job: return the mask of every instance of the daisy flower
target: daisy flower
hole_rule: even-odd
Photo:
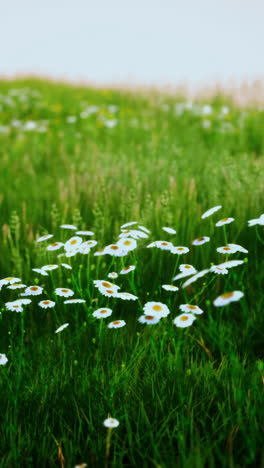
[[[122,274],[123,275],[135,270],[136,266],[131,265],[131,266],[124,267],[120,272],[120,274]]]
[[[193,314],[189,313],[187,314],[183,313],[174,319],[174,324],[178,327],[183,328],[191,326],[194,321],[196,318]]]
[[[155,316],[151,315],[143,315],[138,318],[138,320],[139,322],[145,324],[156,324],[160,321],[160,317]]]
[[[182,272],[178,274],[174,277],[172,279],[173,281],[176,280],[191,276],[192,275],[196,272],[196,270],[194,271],[189,272],[185,271],[187,272]]]
[[[71,299],[64,301],[64,304],[71,304],[79,303],[83,303],[87,302],[83,299]]]
[[[12,301],[14,302],[9,302],[5,303],[5,306],[7,310],[15,311],[18,312],[22,312],[23,310],[21,303],[20,303],[17,301]]]
[[[37,239],[36,242],[41,242],[49,239],[53,237],[53,234],[48,234],[44,235]]]
[[[171,253],[176,254],[180,254],[178,255],[184,254],[188,252],[189,252],[189,248],[181,246],[176,246],[178,247],[173,246],[171,249]]]
[[[86,468],[87,466],[87,464],[85,463],[80,463],[82,464],[75,465],[75,467],[73,468]]]
[[[54,264],[50,264],[52,265],[46,265],[41,268],[41,270],[46,271],[50,271],[54,270],[58,268],[58,265]]]
[[[158,302],[148,302],[143,306],[144,314],[149,315],[153,315],[156,317],[160,317],[158,318],[169,316],[167,315],[171,312],[170,311],[166,305],[162,303]]]
[[[234,218],[224,218],[220,220],[215,224],[215,226],[220,227],[226,224],[228,224],[234,221]]]
[[[140,225],[137,227],[146,233],[149,234],[150,234],[151,231],[145,227]]]
[[[253,219],[248,221],[248,226],[260,225],[264,225],[264,214],[262,214],[259,218]]]
[[[117,297],[117,293],[116,290],[110,289],[111,288],[107,289],[101,288],[103,289],[99,289],[100,293],[104,296],[109,297]]]
[[[162,227],[162,229],[166,232],[170,234],[176,234],[176,230],[172,229],[174,228],[166,227]]]
[[[81,244],[76,253],[78,252],[79,253],[85,255],[89,254],[91,250],[90,247],[84,244]]]
[[[243,247],[237,244],[234,244],[230,243],[226,245],[230,246],[228,247],[234,248],[236,252],[239,251],[239,252],[248,253],[248,250],[247,250]]]
[[[216,206],[208,210],[204,213],[203,214],[201,217],[203,219],[207,218],[208,217],[223,207],[221,206]]]
[[[62,266],[67,269],[71,269],[73,268],[69,265],[64,263],[61,263]]]
[[[99,243],[95,240],[88,240],[90,241],[86,241],[82,243],[82,246],[85,246],[91,248],[98,244]]]
[[[173,245],[171,242],[163,241],[155,241],[153,242],[147,246],[147,248],[154,247],[156,247],[162,250],[172,250],[170,249],[174,246]]]
[[[5,354],[1,353],[0,356],[0,365],[5,365],[8,361],[8,359]]]
[[[244,293],[240,291],[235,291],[231,292],[228,292],[221,295],[215,299],[213,303],[215,305],[213,306],[219,307],[227,305],[232,302],[237,301],[244,296]]]
[[[101,318],[105,318],[111,315],[112,314],[112,310],[109,308],[100,308],[95,311],[94,311],[92,315],[96,318],[100,319]]]
[[[59,227],[65,229],[77,230],[78,228],[76,226],[68,224],[64,224]]]
[[[20,278],[12,277],[8,277],[6,278],[5,278],[1,280],[1,284],[6,285],[8,284],[11,285],[15,283],[17,283],[21,282],[21,279]]]
[[[12,284],[7,287],[7,288],[12,290],[19,289],[27,287],[26,285],[22,284]]]
[[[31,286],[27,287],[24,293],[24,295],[38,295],[42,294],[44,288],[39,286]]]
[[[211,269],[204,269],[192,276],[184,283],[183,282],[182,288],[184,288],[188,286],[194,282],[198,279],[202,277],[207,274],[210,270]]]
[[[138,224],[138,222],[129,222],[127,223],[122,225],[121,228],[122,229],[126,228],[133,225]]]
[[[111,289],[117,291],[119,288],[120,290],[120,286],[114,284],[110,282],[102,280],[94,280],[93,283],[99,290],[104,289]]]
[[[179,288],[173,285],[169,285],[165,284],[166,285],[162,285],[162,288],[168,291],[175,291],[179,290]]]
[[[47,246],[47,250],[50,251],[54,251],[60,249],[64,244],[61,242],[55,242]]]
[[[101,256],[106,254],[104,253],[106,253],[104,249],[100,249],[100,250],[94,253],[94,256]]]
[[[146,233],[139,230],[123,230],[122,228],[122,231],[120,235],[117,237],[122,238],[128,237],[136,239],[141,238],[148,238],[148,235]]]
[[[14,302],[17,302],[19,304],[27,305],[31,303],[33,301],[30,299],[19,299]]]
[[[195,305],[185,304],[183,304],[179,306],[179,307],[182,312],[195,314],[199,315],[201,314],[205,312],[202,309]]]
[[[118,274],[115,272],[111,272],[107,275],[108,277],[109,278],[114,279],[118,277]]]
[[[220,247],[216,249],[217,251],[217,252],[225,254],[231,254],[236,253],[236,249],[232,247],[227,245],[227,246]]]
[[[111,428],[115,428],[115,427],[119,426],[119,421],[117,419],[111,418],[107,418],[103,423],[105,427]]]
[[[39,269],[40,268],[35,268],[31,270],[35,272],[36,272],[42,275],[43,276],[48,276],[48,273],[41,268]]]
[[[55,302],[50,300],[44,300],[42,301],[41,301],[37,304],[42,308],[51,308],[55,306]]]
[[[124,300],[137,300],[138,298],[138,297],[130,293],[126,292],[118,292],[117,294],[116,292],[116,297],[121,299]]]
[[[126,322],[123,320],[117,320],[112,322],[111,321],[108,325],[108,328],[118,328],[122,327],[126,325]]]
[[[66,251],[65,256],[68,258],[72,257],[79,253],[80,251],[80,247],[75,247],[77,248],[70,249]]]
[[[85,231],[77,231],[76,234],[86,236],[90,236],[95,235],[95,233],[91,231],[87,231],[83,230]]]
[[[120,239],[117,243],[117,245],[121,247],[122,250],[130,251],[136,249],[137,245],[137,243],[135,239],[126,237],[128,238]]]
[[[64,247],[66,251],[73,250],[79,247],[82,243],[82,238],[78,236],[76,236],[71,238],[65,243]]]
[[[119,257],[127,255],[128,251],[129,250],[126,250],[122,249],[119,245],[115,244],[110,244],[104,248],[104,254],[108,254],[113,256],[117,256]]]
[[[208,237],[204,236],[206,237],[201,237],[196,239],[191,243],[196,246],[200,245],[204,245],[203,244],[210,241],[210,237]]]
[[[56,333],[58,333],[64,329],[69,326],[69,323],[66,323],[64,324],[58,328],[55,332]]]
[[[210,269],[210,271],[216,274],[220,274],[225,275],[223,274],[228,274],[228,269],[223,267],[219,265],[213,265]]]
[[[242,260],[233,260],[225,262],[224,262],[218,265],[219,267],[228,268],[226,269],[231,268],[242,264],[245,262]]]
[[[71,289],[65,288],[56,288],[55,291],[56,295],[64,297],[69,297],[74,295],[74,293]]]

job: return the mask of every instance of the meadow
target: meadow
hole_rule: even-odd
[[[0,467],[142,467],[165,468],[264,467],[263,431],[264,339],[263,297],[264,271],[263,245],[264,241],[264,194],[264,109],[256,106],[239,107],[223,94],[206,100],[187,101],[183,96],[83,87],[38,80],[1,81],[0,86],[0,315],[1,329],[0,354],[1,410]],[[114,418],[113,427],[107,427],[102,423],[109,418]],[[201,216],[212,207],[220,208],[206,217]]]

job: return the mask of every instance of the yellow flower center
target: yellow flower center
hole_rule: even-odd
[[[189,318],[189,317],[185,315],[179,318],[181,319],[179,320],[183,321],[187,321]]]
[[[225,293],[221,295],[221,298],[226,299],[230,298],[235,294],[232,292],[228,292],[230,293]]]
[[[192,310],[195,310],[196,308],[196,306],[188,305],[187,307]]]
[[[161,311],[163,309],[162,306],[158,305],[154,305],[153,307],[152,305],[152,309],[155,311]]]

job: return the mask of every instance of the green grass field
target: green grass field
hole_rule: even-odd
[[[259,217],[264,211],[264,111],[256,108],[239,108],[222,95],[210,101],[188,102],[182,98],[160,94],[83,88],[34,80],[0,81],[0,279],[1,336],[0,345],[1,406],[0,467],[73,467],[85,462],[88,467],[218,468],[264,467],[263,431],[264,425],[263,385],[264,381],[264,295],[263,225],[249,226],[248,221]],[[107,246],[126,241],[119,237],[121,226],[131,222],[139,222],[127,229],[141,230],[146,235],[136,239],[136,248],[119,257],[109,254],[93,255]],[[186,278],[173,280],[181,265],[190,264],[199,272],[230,260],[242,260],[241,264],[220,275],[210,271],[185,288]],[[143,324],[138,320],[147,302],[156,302],[171,313],[154,324]],[[199,306],[205,313],[195,315],[193,324],[185,328],[175,326],[174,319],[183,313],[179,306],[184,304]],[[49,244],[66,241],[76,236],[84,242],[96,240],[81,253],[73,249],[46,250]],[[17,312],[5,304],[21,299],[26,286],[42,292]],[[224,306],[215,306],[214,301],[221,294],[241,290],[243,297]],[[156,240],[189,248],[183,255],[157,247],[145,248]],[[135,301],[118,297],[115,286],[95,287],[94,280],[109,282],[136,296]],[[84,303],[64,304],[65,299],[54,292],[57,287],[74,291],[73,299],[84,299]],[[216,249],[229,243],[241,245],[249,252],[219,253]],[[78,235],[75,230],[61,228],[61,224],[73,224],[80,230],[91,230],[95,235]],[[105,307],[112,310],[112,316],[98,319],[92,313]],[[108,430],[103,424],[107,417],[117,418],[120,426]],[[218,204],[223,207],[203,220],[201,214]],[[47,273],[32,271],[46,265],[60,265]],[[108,327],[109,322],[124,320],[126,325],[118,329]],[[205,236],[211,237],[204,245],[192,245],[193,240]],[[235,220],[218,228],[215,224],[221,219],[231,217]],[[11,277],[25,285],[22,289],[12,289]],[[52,308],[41,308],[39,301],[55,301]],[[126,274],[119,274],[122,269],[131,265],[137,268]],[[35,242],[44,234],[54,234],[50,240]],[[165,284],[178,286],[178,291],[164,290]],[[176,234],[165,232],[162,227],[175,228]],[[107,275],[113,272],[119,273],[115,280]],[[67,327],[59,332],[54,331],[67,322]],[[184,320],[194,316],[188,311]]]

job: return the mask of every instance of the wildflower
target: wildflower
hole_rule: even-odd
[[[19,299],[15,301],[19,304],[27,305],[31,303],[33,301],[29,299]]]
[[[66,323],[64,324],[58,328],[55,332],[56,333],[58,333],[64,329],[69,326],[69,323]]]
[[[178,274],[174,277],[172,279],[173,281],[176,280],[184,278],[192,275],[198,271],[195,270],[193,271],[189,271],[191,272],[185,271],[187,272],[182,272]]]
[[[146,233],[149,234],[150,234],[151,231],[145,227],[140,225],[140,226],[137,227]]]
[[[17,301],[12,301],[14,302],[9,302],[5,303],[5,306],[7,310],[15,311],[18,312],[22,312],[23,310],[21,303],[20,303]]]
[[[71,238],[65,243],[64,247],[66,251],[74,250],[79,247],[82,243],[82,238],[78,236],[76,236]]]
[[[191,326],[194,321],[196,318],[193,314],[189,313],[187,314],[183,313],[174,319],[174,324],[178,327],[183,328]]]
[[[76,253],[79,252],[81,254],[85,255],[89,254],[91,250],[90,247],[84,244],[81,244],[79,248],[78,248]]]
[[[166,232],[170,234],[176,234],[176,230],[172,229],[174,228],[166,227],[162,227],[162,229]]]
[[[61,228],[66,229],[77,230],[78,228],[76,226],[68,224],[64,224],[60,226]]]
[[[123,320],[117,320],[112,322],[111,321],[108,325],[108,328],[118,328],[122,327],[126,325],[126,322]]]
[[[146,233],[139,230],[123,230],[122,228],[122,231],[120,235],[117,237],[121,238],[128,237],[136,239],[141,238],[148,238],[148,235]]]
[[[24,293],[24,295],[38,295],[42,294],[43,290],[43,287],[37,286],[30,286],[28,287],[27,287]]]
[[[50,300],[44,300],[42,301],[41,301],[37,304],[42,308],[51,308],[55,306],[55,302]]]
[[[214,265],[210,268],[210,272],[211,271],[216,274],[220,274],[225,275],[223,274],[228,274],[228,269],[223,267],[219,265]]]
[[[64,244],[61,242],[55,242],[47,246],[47,250],[50,251],[52,251],[60,249]]]
[[[118,292],[115,297],[119,298],[123,300],[137,300],[138,298],[138,297],[130,293],[126,292]]]
[[[31,270],[35,272],[36,272],[42,275],[43,276],[48,276],[48,273],[44,270],[42,268],[38,269],[40,268],[35,268]]]
[[[232,302],[237,301],[244,296],[244,293],[240,291],[235,291],[231,292],[228,292],[221,295],[215,299],[213,303],[215,305],[213,306],[219,307],[227,305]]]
[[[90,241],[86,241],[82,243],[82,247],[83,246],[91,248],[95,246],[95,244],[96,246],[98,242],[95,240],[88,240]]]
[[[203,219],[207,218],[208,217],[223,207],[221,206],[216,206],[208,210],[204,213],[203,214],[201,217]]]
[[[116,291],[121,288],[120,287],[120,286],[114,284],[110,282],[102,280],[94,280],[93,283],[99,290],[106,289],[111,289],[115,291]]]
[[[162,285],[162,288],[168,291],[175,291],[179,290],[179,288],[173,285],[169,285],[165,284],[166,285]]]
[[[118,277],[118,274],[115,272],[111,272],[108,274],[108,278],[114,279]]]
[[[83,299],[71,299],[64,301],[64,304],[69,304],[79,303],[83,303],[87,302]]]
[[[244,263],[244,261],[242,260],[233,260],[229,261],[222,263],[218,265],[219,267],[228,268],[226,269],[231,268],[237,266]]]
[[[66,251],[65,256],[68,258],[75,256],[78,252],[79,254],[80,249],[81,248],[77,246],[76,248],[70,249]]]
[[[64,263],[61,263],[62,266],[67,269],[71,269],[73,268],[69,265]]]
[[[100,249],[100,250],[94,253],[94,256],[101,256],[106,254],[104,253],[106,253],[104,249]]]
[[[194,282],[198,279],[202,277],[210,271],[210,269],[204,269],[189,278],[182,286],[182,288],[184,288],[188,286]]]
[[[123,238],[125,239],[120,239],[117,243],[117,245],[121,247],[122,250],[130,251],[136,249],[137,245],[137,243],[135,239],[131,238]]]
[[[85,231],[85,230],[83,231],[77,231],[76,234],[86,236],[90,236],[95,235],[94,232],[90,231]]]
[[[52,265],[47,265],[42,267],[41,270],[46,271],[44,272],[49,271],[50,271],[54,270],[58,268],[58,265],[56,264],[50,264]]]
[[[156,324],[160,321],[160,317],[155,316],[151,315],[143,315],[138,318],[138,320],[139,322],[145,324]]]
[[[120,274],[122,274],[123,275],[135,270],[136,266],[131,265],[131,266],[124,267],[120,272]]]
[[[44,235],[37,239],[36,242],[41,242],[49,239],[53,237],[53,234],[48,234]]]
[[[181,311],[186,313],[199,314],[197,315],[204,313],[204,311],[202,309],[195,305],[185,304],[183,304],[179,306],[179,307]]]
[[[121,229],[123,229],[133,225],[138,224],[138,222],[129,222],[121,226]]]
[[[107,418],[103,423],[105,427],[111,428],[115,428],[116,427],[119,425],[119,421],[117,419],[111,418]]]
[[[172,250],[170,249],[174,246],[173,245],[171,242],[163,241],[155,241],[153,242],[147,246],[147,248],[154,247],[156,247],[162,250]]]
[[[74,293],[71,289],[65,288],[56,288],[55,291],[56,295],[64,297],[69,297],[74,295]]]
[[[217,251],[217,252],[225,254],[231,254],[236,253],[236,249],[230,246],[222,246],[224,247],[220,247],[216,249]]]
[[[228,224],[234,221],[234,218],[224,218],[220,220],[215,224],[215,226],[220,227],[226,224]]]
[[[116,244],[110,244],[104,248],[104,253],[107,254],[114,256],[118,256],[119,257],[127,255],[127,253],[128,251],[121,248],[122,247]]]
[[[97,318],[99,319],[101,318],[105,318],[111,315],[112,314],[112,310],[109,308],[100,308],[95,311],[94,311],[92,315]]]
[[[226,244],[230,247],[234,249],[235,249],[236,253],[238,250],[239,252],[248,253],[248,250],[247,250],[243,247],[237,244],[236,244],[228,243],[230,244]]]
[[[21,282],[21,279],[20,278],[12,277],[7,277],[1,280],[1,284],[6,285],[8,284],[11,285],[15,283],[17,283]]]
[[[189,248],[181,246],[176,246],[178,247],[173,246],[171,249],[171,253],[176,254],[180,254],[178,255],[184,254],[188,252],[189,252]]]
[[[7,288],[12,290],[19,289],[27,287],[26,285],[22,284],[12,284],[7,287]]]
[[[253,219],[248,221],[248,226],[259,225],[264,225],[264,214],[262,214],[259,218]]]
[[[202,245],[207,242],[210,241],[210,237],[208,237],[204,236],[206,237],[202,237],[195,239],[192,243],[192,244],[198,246],[198,245]]]
[[[0,356],[0,365],[4,365],[8,362],[8,358],[7,357],[5,354],[1,353]]]
[[[143,306],[144,314],[149,315],[153,315],[160,318],[162,317],[166,317],[170,312],[170,311],[166,305],[162,303],[158,302],[148,302]]]

